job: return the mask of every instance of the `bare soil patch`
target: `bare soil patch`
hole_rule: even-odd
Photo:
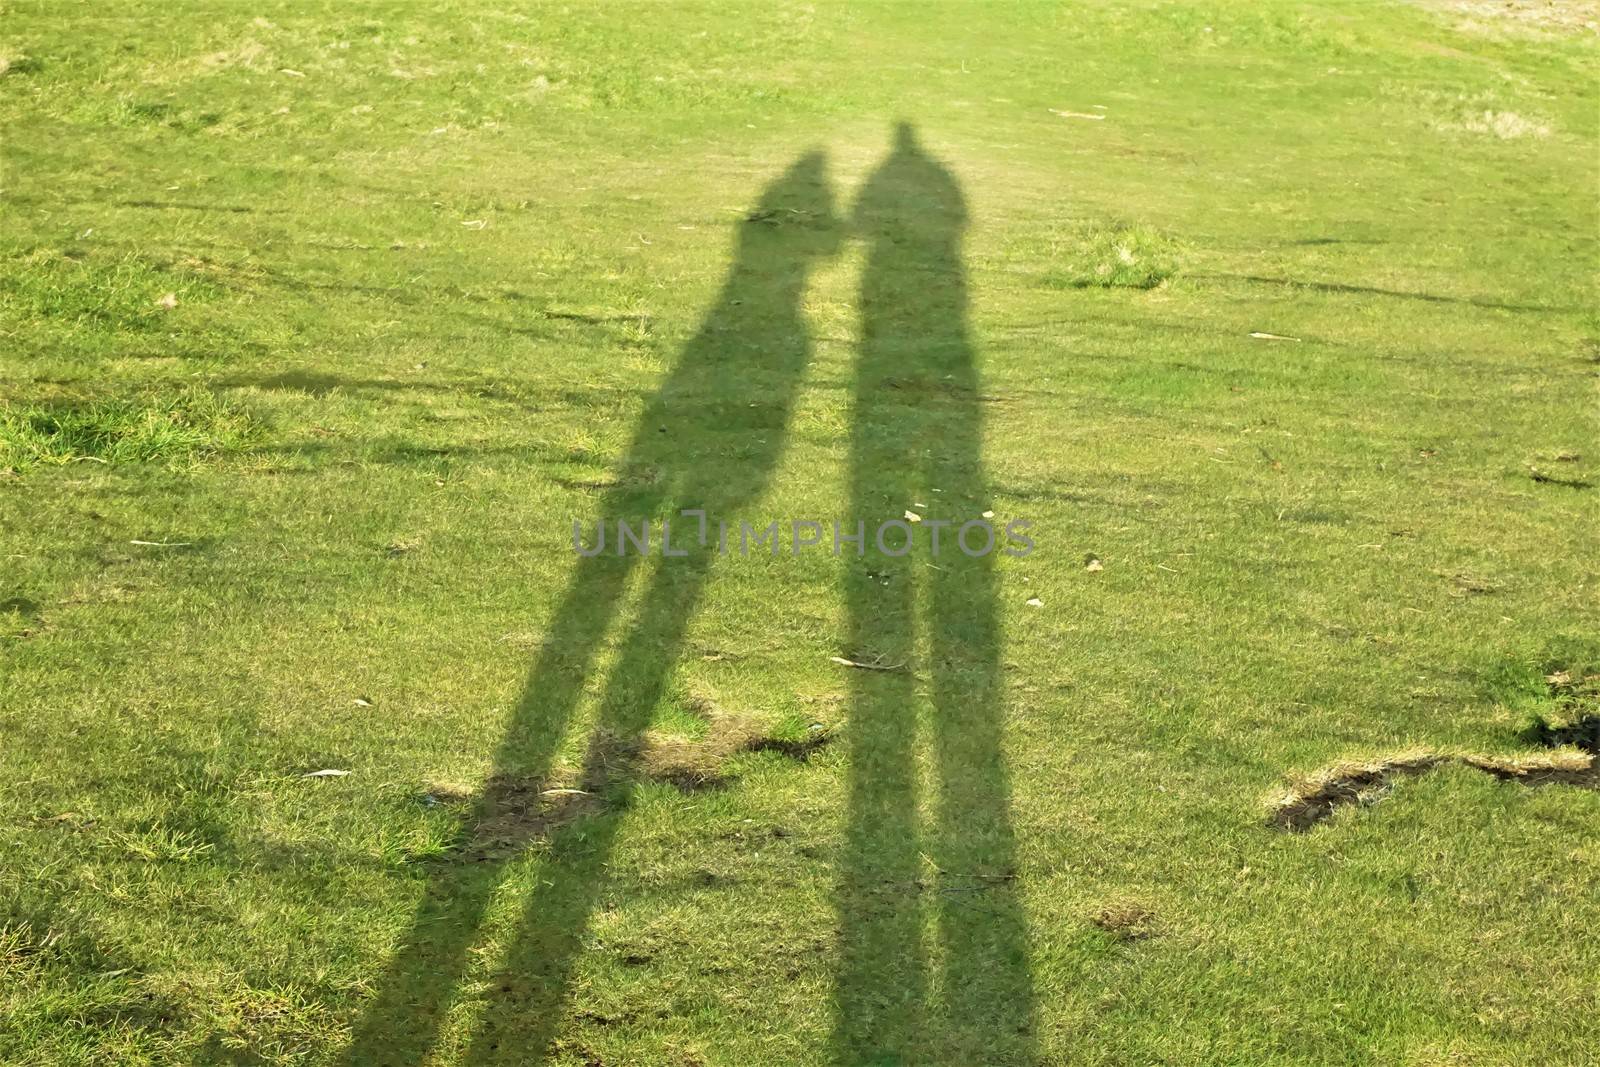
[[[1593,755],[1569,751],[1513,757],[1414,752],[1376,761],[1339,763],[1303,780],[1275,804],[1268,822],[1277,829],[1295,832],[1307,831],[1342,807],[1356,804],[1371,806],[1389,795],[1395,782],[1450,764],[1470,767],[1502,780],[1529,786],[1557,784],[1600,789],[1600,770]]]

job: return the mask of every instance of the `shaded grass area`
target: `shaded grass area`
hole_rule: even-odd
[[[1410,748],[1532,760],[1579,724],[1594,619],[1595,377],[1600,325],[1592,310],[1595,59],[1587,38],[1397,5],[623,8],[261,4],[173,10],[13,4],[0,109],[6,123],[0,374],[9,475],[0,481],[0,1059],[31,1063],[410,1060],[403,1027],[427,1027],[439,1062],[680,1063],[967,1062],[985,1032],[1000,1063],[1581,1063],[1594,1046],[1596,795],[1441,765],[1293,836],[1266,825],[1284,780]],[[687,483],[748,519],[844,517],[864,499],[890,516],[1030,518],[1040,552],[978,574],[820,554],[720,560],[692,579],[655,558],[577,586],[569,523],[607,511],[661,519]],[[893,121],[914,120],[924,154],[959,187],[967,220],[959,255],[929,271],[914,225],[843,217],[893,149]],[[737,321],[726,285],[743,239],[765,246],[750,282],[833,215],[762,203],[762,191],[819,148],[839,225],[778,323]],[[897,325],[892,308],[946,303],[966,294],[966,354],[926,368],[911,358],[948,331]],[[885,228],[912,243],[871,345],[863,289]],[[404,969],[409,945],[461,947],[453,972]],[[748,373],[798,330],[811,349],[782,374]],[[947,207],[903,199],[934,233]],[[1008,924],[1023,923],[1026,952],[999,954]],[[570,698],[564,730],[538,716]]]
[[[256,434],[256,423],[242,406],[208,391],[192,388],[148,400],[100,400],[83,403],[27,404],[0,408],[0,464],[19,470],[37,463],[62,463],[86,459],[108,462],[178,461],[242,449]]]

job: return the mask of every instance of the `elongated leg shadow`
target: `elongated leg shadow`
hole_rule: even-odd
[[[659,475],[640,488],[626,484],[607,493],[599,508],[601,522],[669,518],[686,508],[728,515],[760,497],[779,462],[810,350],[800,305],[811,268],[837,245],[837,232],[823,155],[814,152],[800,159],[764,192],[760,205],[739,227],[735,258],[717,301],[639,420],[622,468]],[[571,969],[594,904],[621,817],[612,811],[583,815],[580,833],[562,834],[540,871],[541,885],[530,896],[473,1043],[469,1062],[540,1063],[557,1029]],[[467,959],[516,843],[501,840],[497,849],[438,868],[346,1051],[346,1064],[417,1064],[428,1057],[465,974]],[[474,838],[493,826],[509,802],[503,783],[547,780],[602,638],[619,610],[626,580],[639,555],[618,555],[608,552],[580,559],[494,758],[494,773],[463,827]],[[686,628],[710,570],[713,547],[692,548],[689,557],[658,560],[604,692],[599,723],[586,749],[584,781],[601,778],[611,751],[629,751],[646,728],[678,657]],[[682,519],[673,541],[682,547],[681,531],[694,524]]]
[[[1002,752],[1003,693],[993,556],[967,556],[958,540],[959,526],[988,509],[978,375],[966,325],[966,285],[960,250],[966,211],[954,176],[922,150],[910,125],[899,126],[893,151],[867,182],[856,205],[856,226],[869,245],[861,286],[861,350],[857,369],[850,478],[854,513],[870,530],[919,504],[927,510],[915,550],[904,557],[854,560],[847,595],[852,655],[912,663],[918,589],[923,595],[933,713],[926,732],[932,751],[932,828],[919,832],[915,699],[910,675],[853,671],[850,734],[849,822],[836,898],[843,946],[836,980],[834,1058],[839,1064],[942,1063],[1023,1064],[1035,1060],[1034,1008],[1025,919],[1017,893],[1009,783]],[[930,560],[933,520],[950,520],[940,536],[938,558]],[[965,537],[974,552],[987,547],[981,527]],[[937,928],[937,946],[923,944],[929,916]]]

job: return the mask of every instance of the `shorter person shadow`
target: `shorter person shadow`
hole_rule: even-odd
[[[494,773],[463,823],[471,842],[460,862],[439,867],[346,1052],[347,1064],[417,1064],[428,1057],[467,971],[468,957],[508,863],[537,837],[550,845],[490,990],[464,1063],[541,1062],[555,1033],[574,959],[600,892],[621,819],[617,782],[631,777],[630,762],[666,688],[706,581],[714,551],[703,545],[682,558],[657,560],[609,674],[574,788],[552,789],[555,758],[606,631],[620,611],[627,577],[641,556],[613,546],[579,560],[494,758]],[[639,419],[616,485],[606,492],[598,512],[602,527],[677,516],[681,509],[702,509],[710,516],[735,514],[764,492],[781,455],[811,348],[800,305],[814,263],[836,250],[838,232],[821,152],[801,158],[765,191],[756,210],[739,226],[734,260],[716,303]]]

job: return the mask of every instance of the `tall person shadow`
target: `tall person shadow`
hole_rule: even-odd
[[[463,1062],[528,1064],[543,1061],[557,1028],[573,963],[601,890],[622,814],[581,797],[569,801],[589,805],[579,826],[560,832],[561,811],[542,795],[605,632],[620,611],[627,577],[640,556],[611,547],[579,559],[495,756],[493,775],[463,824],[476,844],[432,876],[413,919],[344,1055],[348,1064],[416,1064],[428,1058],[461,987],[490,903],[511,859],[535,836],[549,836],[551,846],[524,908]],[[800,305],[814,264],[837,249],[838,231],[822,153],[806,154],[765,190],[758,207],[739,227],[733,264],[715,304],[642,414],[620,469],[620,483],[606,492],[599,509],[601,523],[676,517],[681,509],[703,509],[708,516],[731,515],[763,494],[779,462],[811,348]],[[714,551],[691,540],[687,557],[657,560],[603,688],[596,726],[589,735],[580,784],[597,794],[638,746],[679,657],[687,626],[705,586]]]
[[[901,123],[891,153],[866,182],[855,207],[855,229],[868,244],[860,291],[861,341],[855,384],[849,483],[854,517],[865,519],[869,531],[911,509],[922,519],[916,550],[900,558],[853,559],[846,591],[850,657],[859,661],[909,666],[905,671],[852,671],[850,698],[848,820],[835,896],[841,939],[834,998],[834,1061],[843,1064],[1023,1064],[1035,1060],[1034,1005],[1002,743],[1003,690],[994,560],[1002,546],[986,548],[981,526],[958,542],[961,526],[990,510],[982,453],[982,394],[967,326],[967,290],[962,255],[966,210],[956,178],[921,148],[912,125]],[[921,594],[925,658],[918,663],[915,619]],[[934,560],[927,558],[938,521],[946,521]],[[918,716],[918,696],[927,693],[932,714]],[[922,766],[933,780],[926,789],[918,780]],[[928,761],[917,758],[921,742],[931,750]]]

